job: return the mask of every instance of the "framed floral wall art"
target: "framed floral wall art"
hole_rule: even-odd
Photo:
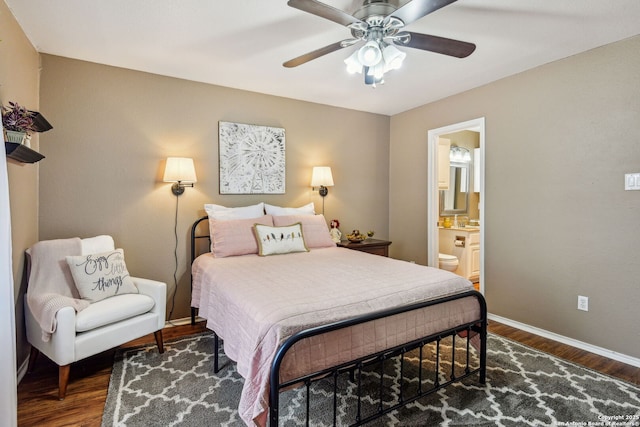
[[[219,157],[220,179],[220,194],[285,194],[285,129],[280,128],[219,121]]]

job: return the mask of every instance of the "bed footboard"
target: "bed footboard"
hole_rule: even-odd
[[[280,391],[297,384],[302,384],[307,387],[306,400],[306,424],[310,423],[310,397],[309,388],[311,384],[324,378],[333,378],[333,425],[337,425],[337,376],[347,371],[357,386],[357,407],[353,421],[348,424],[356,427],[402,407],[422,397],[433,393],[451,384],[478,373],[480,383],[485,384],[486,376],[487,310],[484,296],[475,290],[466,292],[411,305],[374,313],[302,331],[292,336],[280,347],[272,364],[270,377],[269,414],[269,426],[276,427],[279,421]],[[378,352],[281,383],[280,378],[280,370],[284,357],[294,344],[304,339],[360,324],[411,311],[468,297],[476,298],[479,306],[480,316],[476,320]],[[422,368],[418,369],[418,386],[409,394],[401,387],[396,392],[395,404],[382,405],[383,386],[382,375],[380,375],[379,395],[380,399],[377,410],[372,413],[363,414],[361,410],[362,400],[360,382],[363,368],[370,363],[380,363],[381,374],[386,360],[393,357],[400,357],[400,380],[404,379],[405,354],[415,349],[419,357],[419,366],[423,366],[423,348],[430,343],[435,343],[435,377],[429,382],[422,378]],[[462,372],[456,372],[455,363],[451,363],[451,371],[447,376],[447,380],[441,381],[439,372],[440,354],[440,341],[448,336],[453,338],[452,352],[456,351],[455,338],[466,340],[466,364]],[[479,336],[478,363],[472,367],[470,363],[470,356],[472,336]]]

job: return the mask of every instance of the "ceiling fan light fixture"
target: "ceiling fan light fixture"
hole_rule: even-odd
[[[371,75],[377,80],[379,80],[383,78],[385,71],[385,65],[382,61],[380,62],[374,66],[368,68],[367,74]]]
[[[366,67],[365,65],[363,75],[364,73],[364,83],[368,86],[369,86],[375,89],[378,84],[384,84],[384,78],[383,76],[377,77],[375,74],[375,70],[373,70],[373,67]]]
[[[363,66],[371,67],[379,63],[382,59],[382,52],[378,43],[374,40],[370,40],[363,46],[358,50],[358,58],[360,62]]]
[[[407,54],[394,46],[389,44],[384,47],[383,52],[383,56],[385,67],[385,71],[394,70],[400,68]]]
[[[345,59],[344,62],[345,63],[347,68],[347,72],[351,74],[360,73],[362,73],[362,69],[363,67],[358,58],[358,55],[359,51],[355,51],[355,52]]]
[[[369,67],[364,67],[364,83],[367,85],[372,85],[375,83],[375,79],[372,74],[369,73]]]
[[[426,34],[403,31],[405,26],[457,0],[357,0],[363,2],[362,6],[352,14],[324,3],[318,0],[288,0],[289,6],[345,26],[350,30],[352,37],[304,54],[282,64],[286,67],[292,68],[341,49],[363,42],[364,44],[344,60],[349,73],[357,73],[364,74],[365,84],[373,87],[384,82],[384,73],[400,68],[406,56],[405,52],[396,48],[396,46],[413,48],[459,58],[466,58],[476,49],[475,44]]]

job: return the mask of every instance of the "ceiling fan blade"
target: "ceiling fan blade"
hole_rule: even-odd
[[[341,49],[346,46],[342,45],[343,41],[340,41],[313,51],[307,53],[285,62],[283,64],[284,67],[291,68],[296,67],[312,60],[316,59],[325,55]],[[349,41],[352,39],[348,39]]]
[[[358,23],[362,23],[366,26],[362,21],[347,13],[341,10],[315,0],[289,0],[287,4],[292,7],[332,21],[342,25],[347,26]]]
[[[435,11],[458,0],[412,0],[389,15],[401,19],[404,23],[406,25],[419,19]]]
[[[426,34],[407,32],[411,37],[409,41],[405,43],[396,43],[399,45],[423,50],[460,58],[464,58],[473,53],[476,48],[475,44]]]

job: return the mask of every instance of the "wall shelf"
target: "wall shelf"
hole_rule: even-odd
[[[4,135],[6,156],[17,161],[25,163],[35,163],[45,158],[45,156],[20,143],[11,142],[7,142],[6,134]],[[45,132],[53,128],[51,124],[45,119],[43,115],[36,111],[28,110],[33,121],[32,131],[39,132]]]
[[[5,142],[5,148],[7,157],[25,163],[35,163],[43,159],[45,156],[21,144],[9,142]]]

